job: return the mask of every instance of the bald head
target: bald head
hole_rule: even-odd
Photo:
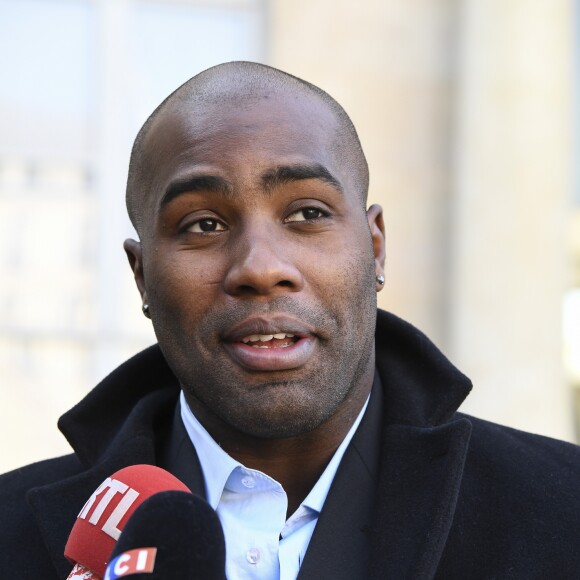
[[[210,110],[214,112],[221,107],[225,110],[240,109],[259,105],[261,101],[281,97],[297,102],[305,99],[318,102],[334,117],[333,137],[330,146],[334,155],[340,159],[340,164],[351,174],[355,192],[365,206],[368,188],[368,166],[354,125],[344,110],[330,95],[308,82],[268,66],[250,62],[232,62],[210,68],[193,77],[166,98],[155,110],[147,120],[136,137],[131,154],[126,194],[127,207],[131,221],[141,235],[146,219],[146,201],[155,185],[155,176],[151,173],[152,160],[149,150],[152,141],[156,142],[155,128],[164,123],[168,112],[179,112],[194,120],[202,116]]]

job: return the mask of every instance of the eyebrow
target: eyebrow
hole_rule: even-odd
[[[160,202],[160,209],[167,205],[176,198],[183,194],[197,191],[201,191],[213,193],[217,193],[224,196],[229,197],[233,194],[233,187],[227,180],[222,177],[213,175],[202,175],[200,176],[188,177],[174,181],[168,186]]]
[[[278,186],[285,184],[302,180],[315,179],[328,183],[336,188],[339,192],[343,193],[343,188],[340,182],[321,164],[294,164],[292,165],[280,166],[274,169],[268,171],[262,175],[262,182],[265,189],[270,191]]]
[[[269,192],[281,185],[302,180],[315,179],[328,183],[336,188],[339,192],[343,193],[343,188],[339,181],[321,164],[294,164],[277,167],[264,173],[261,178],[264,189]],[[233,185],[222,177],[213,175],[200,175],[175,180],[169,184],[160,202],[160,210],[182,194],[200,191],[219,194],[225,197],[231,197],[233,193]]]

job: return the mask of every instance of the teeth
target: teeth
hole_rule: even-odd
[[[242,342],[246,344],[252,342],[268,342],[274,338],[278,339],[291,338],[295,335],[288,333],[277,333],[275,334],[266,334],[268,335],[257,334],[248,336],[242,339]]]

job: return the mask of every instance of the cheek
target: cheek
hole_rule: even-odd
[[[146,273],[146,287],[152,312],[163,311],[164,316],[170,316],[185,319],[204,311],[214,302],[222,284],[223,276],[219,266],[215,261],[203,260],[189,252],[184,251],[169,255],[158,252],[147,266]]]
[[[308,248],[303,248],[302,261],[306,261],[306,255],[309,255],[309,268],[313,277],[322,282],[329,292],[336,293],[348,300],[349,296],[344,295],[347,291],[366,287],[370,275],[371,278],[371,287],[374,288],[374,258],[371,239],[367,230],[361,228],[357,235],[335,237],[327,243],[318,243]]]
[[[361,230],[358,237],[345,237],[334,243],[331,247],[319,246],[315,254],[309,279],[311,288],[316,299],[331,315],[342,330],[338,342],[347,337],[349,341],[360,341],[367,335],[369,325],[375,323],[377,306],[374,258],[370,236],[365,230]]]

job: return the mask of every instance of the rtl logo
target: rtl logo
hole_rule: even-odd
[[[119,523],[129,510],[139,495],[139,492],[131,488],[127,484],[115,479],[107,478],[93,493],[82,509],[78,516],[79,519],[86,520],[90,513],[88,522],[96,526],[100,523],[106,510],[107,514],[101,528],[105,533],[115,540],[118,540],[121,532],[118,528]],[[103,494],[98,503],[97,499],[100,494]],[[112,511],[106,508],[113,507]]]

